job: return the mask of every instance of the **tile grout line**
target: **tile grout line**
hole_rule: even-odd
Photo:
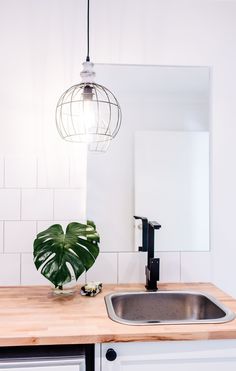
[[[70,187],[62,187],[57,185],[55,188],[55,186],[41,187],[43,186],[37,187],[32,187],[26,186],[28,187],[14,186],[7,186],[7,188],[5,185],[1,186],[0,185],[0,189],[4,189],[3,188],[11,190],[20,190],[18,189],[23,188],[25,190],[49,190],[49,191],[54,189],[63,190],[84,190],[85,187],[84,186],[74,187],[76,186]]]
[[[22,253],[18,251],[8,251],[10,252],[5,252],[5,255],[18,255]],[[23,252],[23,254],[32,254],[29,252]]]
[[[48,219],[40,219],[36,220],[36,218],[25,219],[21,218],[23,219],[0,219],[0,221],[9,221],[13,222],[26,221],[32,221],[49,222],[54,220],[52,218]],[[61,222],[67,222],[67,223],[71,222],[71,218],[69,219],[61,219],[57,218],[59,219],[55,219]],[[101,253],[105,252],[106,253],[117,253],[117,251],[101,251]]]

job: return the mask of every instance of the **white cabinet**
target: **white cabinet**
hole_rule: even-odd
[[[118,343],[102,344],[101,349],[101,371],[177,371],[236,371],[236,340],[207,340],[205,341],[168,341],[137,343]],[[107,360],[106,355],[108,349],[113,349],[116,353],[110,353],[113,359],[116,354],[116,359],[112,361]]]
[[[83,357],[73,358],[46,359],[37,359],[13,360],[5,360],[0,363],[0,371],[39,371],[85,371],[85,360]]]

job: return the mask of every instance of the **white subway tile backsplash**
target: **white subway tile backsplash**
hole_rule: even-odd
[[[78,152],[77,147],[69,151],[68,156],[50,156],[50,158],[21,157],[15,156],[0,157],[0,285],[15,285],[22,284],[26,285],[43,284],[50,285],[49,281],[44,278],[36,269],[33,262],[33,244],[36,234],[54,224],[61,224],[64,230],[70,221],[86,222],[86,182],[87,160],[86,149],[81,147]],[[101,281],[105,283],[140,283],[145,284],[145,268],[147,257],[147,253],[131,252],[101,252],[91,269],[80,277],[78,282],[83,284],[86,276],[88,281]],[[160,282],[212,281],[212,260],[210,252],[156,252],[156,256],[160,258]]]
[[[21,195],[20,194],[20,190],[12,189],[0,189],[0,220],[19,220],[20,218],[20,199]]]
[[[115,253],[100,253],[96,260],[94,264],[87,272],[87,281],[100,281],[103,283],[117,283],[117,254]]]
[[[65,156],[54,156],[56,157],[38,158],[38,188],[69,188],[69,158]]]
[[[61,220],[76,221],[85,222],[86,218],[86,189],[68,189],[66,190],[55,190],[54,209],[54,220]]]
[[[45,189],[22,189],[22,220],[53,220],[53,190]]]
[[[54,224],[61,224],[64,230],[70,221],[86,222],[86,181],[87,149],[83,146],[69,151],[67,156],[54,155],[37,159],[34,155],[29,157],[10,155],[0,159],[0,284],[6,285],[19,284],[50,284],[36,269],[33,262],[33,242],[37,233]],[[85,273],[80,277],[79,282],[84,284],[86,275]]]
[[[181,252],[181,282],[208,282],[212,281],[212,257],[211,252]]]
[[[31,253],[23,253],[21,256],[21,284],[24,285],[50,285],[50,282],[43,276],[38,272],[34,264],[33,259],[33,254]]]
[[[160,281],[165,282],[179,282],[180,280],[180,252],[158,252],[157,251],[156,256],[160,258]]]
[[[0,254],[0,285],[10,286],[11,285],[20,285],[20,254]]]
[[[119,253],[119,283],[145,283],[146,278],[145,273],[145,267],[147,263],[147,253],[139,252],[132,253]],[[160,281],[165,282],[176,282],[180,281],[180,256],[179,252],[160,252],[155,255],[160,258]]]
[[[36,236],[36,221],[6,221],[4,231],[4,247],[5,247],[4,251],[8,253],[17,252],[33,252],[33,242]]]
[[[146,253],[140,252],[131,252],[129,253],[118,253],[118,283],[141,283],[145,282],[145,267],[147,258]]]
[[[9,188],[32,187],[36,187],[36,169],[37,171],[36,162],[36,158],[32,157],[22,157],[12,156],[5,158],[5,187]]]
[[[55,224],[60,224],[65,232],[66,228],[69,223],[69,221],[49,220],[51,221],[38,221],[37,224],[37,233],[38,233],[47,229],[51,226]]]
[[[21,259],[21,284],[24,285],[46,285],[53,286],[52,283],[43,276],[36,268],[33,261],[33,255],[31,254],[22,254]],[[79,278],[78,283],[83,284],[85,283],[85,274],[82,274]]]

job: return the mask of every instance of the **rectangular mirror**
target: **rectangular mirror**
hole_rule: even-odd
[[[157,220],[162,226],[156,239],[156,249],[160,249],[164,251],[204,251],[209,250],[209,132],[169,131],[141,131],[136,133],[135,140],[135,211],[136,215],[147,215],[150,220]]]
[[[121,106],[123,118],[120,131],[113,141],[107,153],[99,155],[89,154],[88,161],[88,217],[92,217],[96,222],[103,241],[101,247],[103,251],[136,251],[141,241],[141,231],[138,227],[140,223],[136,223],[134,230],[132,216],[137,213],[163,225],[156,235],[156,251],[209,251],[209,115],[210,71],[208,67],[182,67],[131,65],[95,65],[96,81],[110,89],[116,96]]]

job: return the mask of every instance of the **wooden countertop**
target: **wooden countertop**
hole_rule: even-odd
[[[130,326],[117,323],[108,318],[104,300],[104,295],[115,291],[144,290],[144,285],[104,285],[103,292],[94,298],[83,297],[79,294],[64,298],[53,296],[49,287],[45,286],[17,287],[0,287],[0,346],[35,345],[68,344],[82,344],[108,342],[150,341],[171,340],[229,339],[236,339],[236,320],[222,324],[167,325],[139,326]],[[161,290],[196,290],[211,294],[236,313],[236,300],[226,294],[210,283],[195,283],[187,284],[179,283],[158,284]]]

